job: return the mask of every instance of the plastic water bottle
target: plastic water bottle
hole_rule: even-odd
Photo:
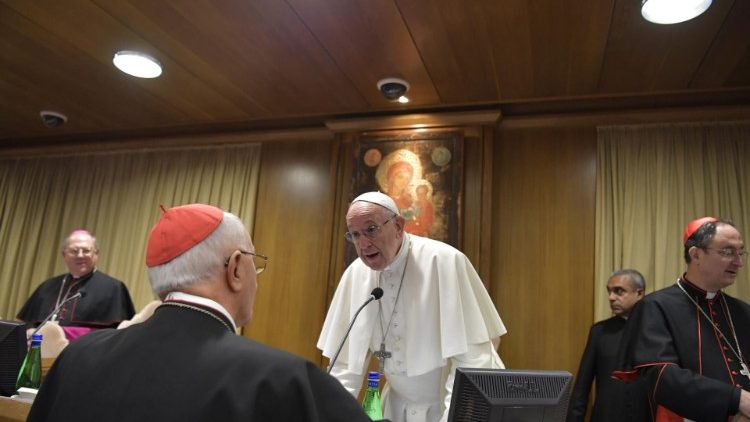
[[[373,420],[379,420],[383,419],[379,390],[379,381],[380,375],[378,371],[368,372],[368,384],[363,401],[363,408],[366,414]]]
[[[16,389],[17,390],[23,387],[37,389],[39,389],[41,382],[42,367],[41,354],[41,350],[42,334],[37,333],[32,335],[31,345],[27,354],[24,360],[17,378]]]

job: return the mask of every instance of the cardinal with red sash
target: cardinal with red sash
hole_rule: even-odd
[[[748,369],[748,356],[750,348],[750,305],[724,293],[722,289],[733,284],[746,256],[742,236],[731,221],[705,217],[689,223],[684,232],[684,257],[687,263],[687,271],[670,286],[646,296],[634,309],[623,338],[622,370],[614,373],[615,378],[639,382],[650,405],[652,421],[730,421],[737,417],[750,418],[750,373]]]

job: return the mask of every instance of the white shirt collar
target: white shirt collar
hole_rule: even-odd
[[[397,272],[402,270],[404,265],[406,261],[406,257],[410,248],[410,241],[408,233],[404,232],[404,234],[401,246],[393,261],[383,270],[386,271],[392,271]]]

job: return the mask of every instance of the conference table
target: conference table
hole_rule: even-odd
[[[3,396],[0,396],[0,422],[25,422],[31,407],[31,403],[24,401]],[[55,358],[42,358],[42,380],[44,378],[54,362]]]
[[[26,421],[31,405],[30,403],[14,399],[8,397],[0,396],[0,422],[22,422]]]

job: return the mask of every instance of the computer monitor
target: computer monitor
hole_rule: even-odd
[[[565,421],[573,376],[569,372],[561,371],[522,370],[474,368],[457,368],[454,382],[448,421],[453,422],[552,422]]]
[[[15,387],[19,371],[27,352],[26,329],[26,324],[21,322],[0,320],[0,395],[5,396],[10,396],[16,393]]]

